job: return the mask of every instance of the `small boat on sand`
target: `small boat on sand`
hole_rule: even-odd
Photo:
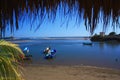
[[[29,48],[27,47],[25,47],[23,51],[24,55],[25,55],[24,60],[31,60],[32,58],[32,56],[29,52]]]

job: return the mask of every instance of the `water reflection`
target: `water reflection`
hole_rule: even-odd
[[[104,49],[104,44],[105,46],[104,42],[99,42],[99,47],[102,49],[100,50]]]
[[[109,41],[104,43],[106,44],[106,45],[113,48],[116,48],[120,46],[120,42],[114,41]]]

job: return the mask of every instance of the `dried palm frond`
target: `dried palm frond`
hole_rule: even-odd
[[[14,29],[14,28],[18,29],[19,28],[19,24],[20,20],[22,20],[26,19],[26,16],[30,16],[28,18],[34,20],[31,22],[35,21],[36,17],[36,16],[40,18],[39,19],[40,25],[44,18],[51,19],[49,20],[54,20],[56,16],[58,10],[65,15],[62,16],[66,17],[66,15],[70,15],[67,17],[76,17],[78,20],[82,18],[84,19],[84,22],[86,26],[86,29],[93,33],[96,28],[98,23],[99,23],[99,20],[102,20],[103,24],[104,25],[100,27],[102,28],[106,28],[109,23],[110,25],[110,19],[112,22],[113,28],[118,27],[120,27],[120,4],[120,0],[0,0],[0,28],[3,33],[2,34],[5,32],[6,25],[9,24],[11,25],[11,33]],[[76,13],[76,15],[73,15],[73,13]],[[37,29],[39,27],[38,25]],[[78,22],[79,24],[79,21]]]

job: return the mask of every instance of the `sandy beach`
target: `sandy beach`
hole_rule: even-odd
[[[105,68],[94,67],[88,66],[55,66],[51,65],[47,66],[48,65],[41,65],[43,66],[39,65],[41,66],[24,66],[24,70],[23,72],[25,80],[119,80],[120,78],[120,70],[111,69]]]

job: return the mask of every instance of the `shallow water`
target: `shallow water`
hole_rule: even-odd
[[[100,42],[93,42],[93,44],[91,45],[83,45],[83,42],[90,42],[89,40],[71,39],[39,39],[32,39],[28,40],[17,40],[12,42],[19,44],[21,49],[23,50],[25,47],[29,47],[30,51],[31,52],[29,53],[33,55],[32,62],[29,63],[32,64],[36,64],[40,65],[44,64],[51,65],[86,65],[102,67],[106,67],[120,69],[120,43],[114,42],[108,42],[104,43]],[[49,46],[53,49],[56,49],[57,51],[56,55],[53,59],[49,60],[46,60],[44,57],[43,50]]]

